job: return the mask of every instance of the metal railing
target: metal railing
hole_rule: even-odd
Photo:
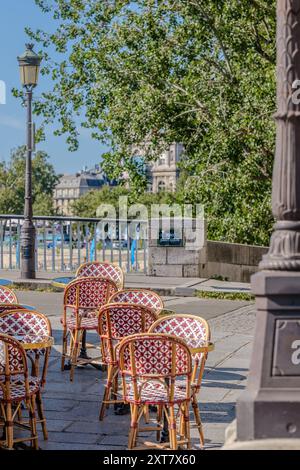
[[[83,262],[96,260],[117,263],[127,272],[135,271],[147,273],[147,238],[138,236],[142,232],[147,233],[147,220],[120,220],[65,217],[35,216],[33,219],[36,230],[35,262],[37,271],[59,271],[64,272],[73,271]],[[24,217],[20,215],[0,215],[0,269],[20,269],[20,240],[21,228]]]

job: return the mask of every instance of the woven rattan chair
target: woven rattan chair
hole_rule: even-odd
[[[10,303],[18,303],[18,300],[16,295],[15,292],[11,289],[5,286],[0,286],[0,304],[3,303],[3,304]]]
[[[34,449],[38,449],[38,437],[36,425],[35,404],[37,395],[40,390],[40,382],[39,377],[29,376],[28,371],[26,354],[20,342],[10,336],[0,333],[0,399],[1,413],[0,420],[4,426],[4,439],[0,441],[0,446],[12,449],[15,444],[21,442],[29,441]],[[29,414],[29,426],[18,421],[18,412],[23,402]],[[14,426],[18,426],[22,428],[30,431],[30,437],[26,437],[14,438]]]
[[[129,450],[134,448],[137,443],[139,422],[145,406],[154,405],[161,411],[161,417],[166,416],[169,424],[170,441],[169,446],[174,450],[178,449],[178,445],[186,444],[187,448],[190,448],[189,406],[191,398],[191,387],[192,361],[189,349],[184,341],[169,335],[150,333],[128,336],[119,344],[119,367],[122,375],[123,393],[124,401],[131,404],[131,424],[128,445]],[[175,406],[180,410],[177,414],[180,418],[180,438],[177,438],[178,430],[176,421]],[[167,443],[162,445],[149,442],[146,446],[166,447]],[[177,387],[176,382],[179,376],[182,382],[186,387]]]
[[[3,312],[0,315],[0,332],[12,336],[18,337],[29,335],[42,336],[52,336],[52,331],[50,321],[44,314],[36,311],[22,309]],[[31,362],[32,366],[31,375],[39,378],[41,387],[40,388],[36,395],[36,402],[38,414],[38,422],[41,423],[44,437],[46,440],[48,436],[42,403],[41,390],[45,386],[47,373],[50,352],[50,348],[31,351],[26,351],[27,355]],[[40,357],[44,358],[42,370],[40,372]],[[19,418],[22,416],[19,413]]]
[[[123,402],[123,400],[117,399],[118,389],[118,359],[116,351],[116,347],[123,338],[133,334],[147,332],[150,326],[156,321],[157,317],[153,311],[141,305],[121,303],[109,304],[101,308],[98,319],[99,323],[99,332],[101,340],[102,354],[102,360],[108,367],[108,372],[106,385],[102,402],[99,419],[103,420],[106,406],[110,404]]]
[[[87,262],[79,266],[76,273],[76,278],[81,277],[100,277],[112,280],[116,284],[119,289],[123,289],[124,285],[124,274],[122,268],[116,265],[106,262],[102,262],[94,261],[92,262]]]
[[[149,333],[161,333],[170,334],[185,340],[188,346],[194,348],[201,345],[201,343],[209,341],[211,336],[209,326],[205,319],[196,316],[185,314],[177,314],[160,318],[149,328]],[[200,389],[205,365],[207,357],[207,353],[197,353],[192,355],[193,362],[192,385],[192,405],[196,423],[199,432],[201,448],[204,446],[204,436],[200,413],[198,404],[197,395]]]
[[[82,359],[78,360],[79,348],[82,338],[83,332],[93,330],[98,332],[98,320],[97,316],[100,308],[107,303],[112,294],[118,290],[116,284],[111,280],[98,277],[92,277],[88,278],[79,278],[74,280],[66,286],[64,293],[64,302],[62,323],[63,325],[63,343],[61,368],[64,370],[65,360],[68,355],[71,362],[70,373],[70,380],[72,381],[74,377],[74,370],[75,366],[81,363],[87,363],[92,361],[88,359]],[[70,341],[69,354],[68,351],[68,339],[70,336]]]
[[[157,315],[163,310],[164,306],[163,302],[160,296],[155,292],[149,289],[139,288],[127,288],[129,289],[124,289],[117,292],[109,299],[109,303],[118,303],[123,302],[132,304],[136,304],[144,306],[154,311]]]

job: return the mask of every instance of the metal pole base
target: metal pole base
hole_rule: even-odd
[[[26,219],[24,222],[21,229],[21,279],[36,279],[35,262],[35,228],[31,220]]]
[[[300,273],[294,272],[266,272],[257,273],[252,279],[252,289],[256,296],[257,317],[254,343],[249,377],[246,389],[237,402],[237,441],[248,441],[256,439],[291,438],[300,438]]]

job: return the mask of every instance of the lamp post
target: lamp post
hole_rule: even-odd
[[[291,439],[300,439],[300,103],[295,98],[294,84],[300,79],[300,0],[277,0],[277,112],[275,116],[277,128],[276,150],[273,179],[272,207],[276,222],[270,244],[269,251],[260,264],[260,272],[252,277],[252,289],[256,296],[256,327],[250,372],[246,389],[237,402],[237,441],[284,440],[286,446],[291,445]]]
[[[32,218],[33,214],[32,207],[32,158],[33,136],[32,113],[32,102],[33,90],[37,85],[41,59],[33,50],[33,44],[26,44],[26,50],[18,59],[20,71],[21,84],[25,88],[26,92],[27,122],[27,150],[26,161],[25,184],[25,192],[24,221],[21,230],[21,279],[35,279],[35,229]]]

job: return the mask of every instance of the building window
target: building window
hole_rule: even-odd
[[[165,182],[163,181],[159,181],[158,184],[158,192],[166,191],[165,190]]]
[[[160,156],[158,161],[159,165],[165,165],[166,163],[166,157],[167,156],[164,155]]]

